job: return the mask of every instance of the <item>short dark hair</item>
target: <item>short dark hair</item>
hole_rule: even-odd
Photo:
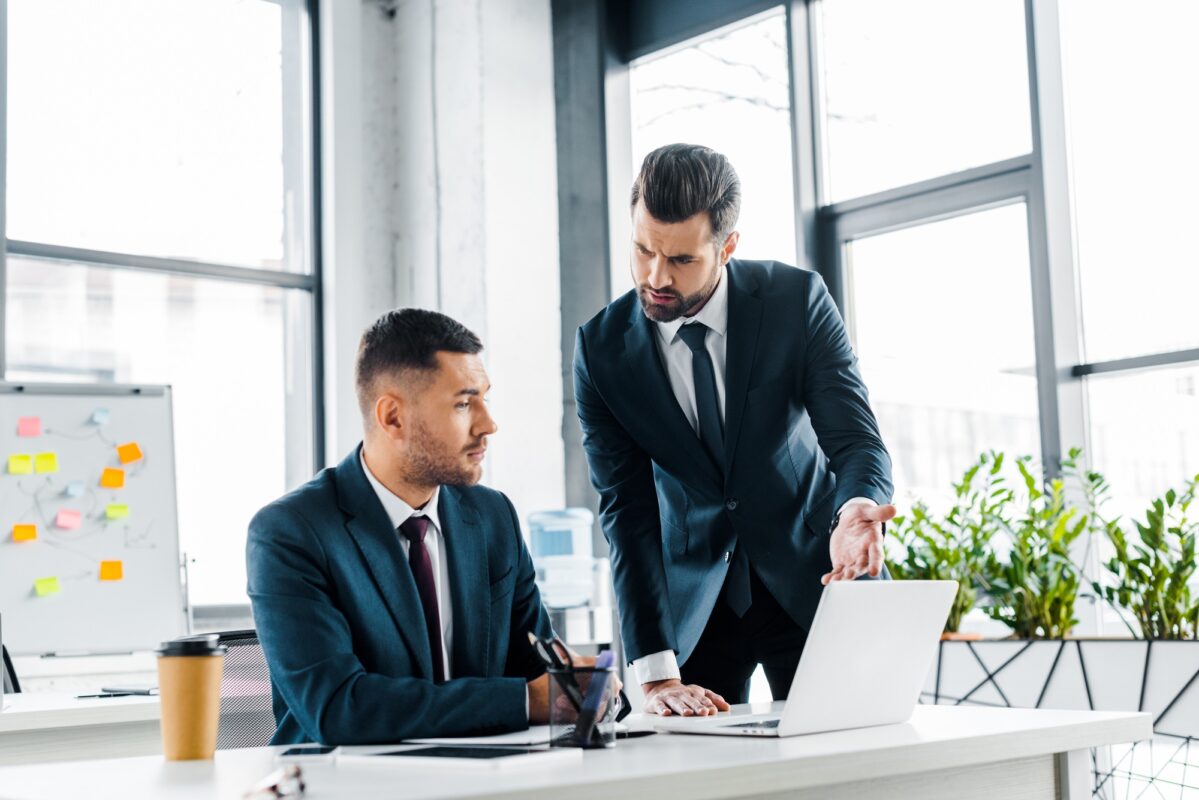
[[[427,373],[437,368],[436,355],[439,351],[474,354],[484,349],[481,340],[471,331],[450,317],[435,311],[416,308],[403,308],[389,311],[380,316],[363,334],[359,345],[356,363],[356,388],[360,408],[364,416],[369,415],[374,398],[374,385],[381,374],[396,374],[409,370]]]
[[[714,240],[720,245],[737,224],[741,199],[740,182],[736,172],[726,157],[710,148],[698,145],[677,143],[660,147],[647,155],[633,184],[630,205],[634,207],[643,199],[647,210],[655,219],[668,223],[681,222],[703,211],[708,212]]]

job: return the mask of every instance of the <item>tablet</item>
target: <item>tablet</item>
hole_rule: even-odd
[[[583,750],[575,748],[513,747],[491,746],[460,746],[436,745],[374,752],[348,754],[343,750],[339,758],[339,764],[354,764],[430,766],[460,768],[496,769],[530,766],[546,766],[581,761]]]

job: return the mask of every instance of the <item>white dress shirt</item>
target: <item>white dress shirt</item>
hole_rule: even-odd
[[[445,679],[452,678],[449,654],[452,650],[453,619],[450,586],[443,539],[437,514],[437,506],[440,488],[435,488],[431,498],[422,509],[414,509],[384,486],[372,473],[366,462],[364,452],[359,452],[364,472],[387,514],[406,557],[410,548],[410,542],[399,530],[400,526],[412,516],[425,516],[429,521],[424,541],[432,565],[438,603],[438,611],[442,634],[442,651],[438,656],[443,659]]]
[[[728,314],[728,265],[721,269],[717,286],[704,306],[693,317],[682,317],[670,322],[656,322],[656,342],[675,398],[692,428],[698,432],[698,419],[692,363],[692,351],[677,333],[684,324],[702,323],[710,329],[704,341],[713,366],[720,416],[725,419],[726,400],[725,381]],[[665,650],[634,660],[633,665],[640,683],[679,678],[680,673],[675,653],[671,650]],[[841,507],[861,501],[874,505],[874,501],[864,498],[852,498]]]

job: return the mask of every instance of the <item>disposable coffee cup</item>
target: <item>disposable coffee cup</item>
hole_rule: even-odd
[[[214,634],[177,639],[162,643],[157,654],[163,752],[167,760],[212,759],[215,751],[219,722],[220,687],[226,648],[218,644],[218,636]]]

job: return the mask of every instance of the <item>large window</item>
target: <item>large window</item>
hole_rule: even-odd
[[[1029,152],[1031,144],[1023,3],[1018,0],[963,2],[957,0],[832,0],[821,3],[824,106],[826,111],[828,180],[827,200],[840,201],[991,163]]]
[[[1130,35],[1127,11],[1116,4],[1066,0],[1061,5],[1063,76],[1081,316],[1091,439],[1095,465],[1107,475],[1113,486],[1113,512],[1141,515],[1149,500],[1199,472],[1199,325],[1195,309],[1199,291],[1199,257],[1193,245],[1193,231],[1199,215],[1199,148],[1199,98],[1193,86],[1199,63],[1192,36],[1199,27],[1199,4],[1158,0],[1136,4],[1136,29],[1152,35]],[[1111,58],[1112,41],[1121,42],[1122,58]]]
[[[822,230],[815,235],[831,241],[818,265],[841,290],[842,304],[884,438],[893,458],[897,500],[904,506],[918,498],[936,506],[952,497],[952,483],[983,450],[997,449],[1013,454],[1037,454],[1041,445],[1032,277],[1029,201],[1036,191],[1032,166],[1032,133],[1024,4],[1018,0],[968,4],[944,0],[891,3],[878,0],[840,0],[818,4],[814,61],[824,64],[815,97],[826,169],[818,192]]]
[[[12,0],[7,3],[6,259],[1,356],[6,380],[171,384],[173,388],[180,540],[189,561],[190,600],[193,605],[245,603],[244,545],[247,522],[257,509],[309,476],[317,459],[314,311],[318,277],[313,241],[311,26],[305,0],[74,0],[52,3]]]
[[[742,183],[742,205],[738,229],[741,235],[736,257],[770,259],[795,264],[795,222],[792,175],[789,80],[785,13],[781,7],[661,55],[650,56],[630,69],[633,164],[629,185],[646,154],[665,144],[684,142],[704,144],[728,156]],[[612,291],[618,296],[630,287],[617,284]]]
[[[848,322],[875,413],[892,457],[897,500],[906,506],[916,497],[931,503],[952,500],[952,483],[979,452],[990,449],[1032,454],[1038,447],[1038,423],[1025,204],[1016,203],[852,240],[846,247]],[[980,298],[985,298],[985,314],[980,308]]]

